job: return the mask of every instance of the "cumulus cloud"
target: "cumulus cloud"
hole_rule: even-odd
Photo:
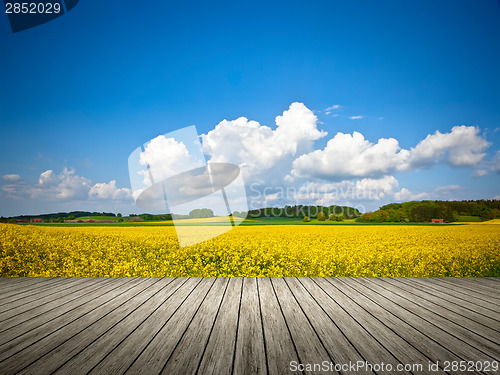
[[[113,180],[108,183],[97,183],[90,188],[88,195],[90,199],[106,199],[119,200],[128,199],[132,197],[131,189],[126,188],[118,188],[116,185],[116,180]]]
[[[168,138],[163,135],[160,135],[149,142],[146,146],[143,152],[140,153],[140,164],[145,167],[149,167],[149,172],[145,169],[143,172],[145,185],[151,185],[150,180],[151,177],[157,182],[186,171],[205,165],[205,161],[201,160],[190,153],[187,146],[181,141],[177,141],[173,138]]]
[[[413,192],[406,188],[402,188],[399,192],[394,193],[394,199],[400,202],[418,200],[430,200],[437,199],[442,200],[461,199],[456,195],[465,190],[462,186],[456,185],[447,185],[438,187],[429,192]]]
[[[56,175],[53,171],[54,170],[47,170],[40,175],[39,180],[39,185],[45,187],[52,186],[56,184],[58,179]]]
[[[131,191],[127,188],[117,188],[115,179],[107,183],[97,183],[93,185],[90,179],[77,175],[74,169],[65,167],[61,173],[57,174],[52,170],[48,170],[41,173],[38,179],[38,183],[32,184],[28,184],[19,177],[9,184],[2,186],[2,190],[7,193],[8,197],[15,199],[40,199],[54,201],[71,201],[69,200],[81,201],[89,199],[100,199],[121,200],[126,199],[131,197]]]
[[[2,175],[1,177],[3,181],[12,182],[18,182],[22,180],[19,174],[5,174],[7,175]]]
[[[202,142],[204,150],[210,157],[211,162],[230,162],[240,166],[246,177],[262,173],[274,168],[273,174],[289,167],[292,160],[299,154],[313,150],[313,141],[325,136],[326,132],[317,129],[317,117],[303,103],[293,103],[282,115],[275,118],[277,128],[274,130],[255,121],[249,121],[245,116],[232,121],[225,120],[219,123],[213,130],[202,136]]]
[[[412,148],[410,162],[415,167],[432,165],[446,158],[446,160],[450,165],[458,167],[468,167],[473,166],[480,162],[486,154],[483,152],[490,144],[480,134],[480,129],[476,127],[463,125],[453,127],[450,133],[441,133],[437,130],[433,135],[428,135],[425,139],[418,143],[416,147]]]
[[[299,202],[305,200],[320,205],[329,205],[336,204],[340,201],[344,202],[349,201],[355,201],[380,200],[392,194],[394,190],[399,184],[396,178],[392,176],[385,176],[379,179],[366,178],[354,181],[352,180],[347,180],[335,183],[311,182],[306,183],[299,188],[296,195],[293,198]]]
[[[463,125],[453,127],[450,133],[436,133],[428,136],[414,147],[409,150],[401,149],[397,140],[393,138],[385,139],[380,139],[374,144],[365,139],[362,134],[355,132],[351,135],[338,132],[334,138],[330,139],[324,149],[315,151],[301,156],[294,161],[290,177],[315,177],[333,180],[337,180],[358,177],[377,177],[399,171],[432,166],[437,163],[444,161],[455,167],[470,167],[480,162],[485,155],[484,150],[490,145],[479,133],[479,129],[473,126],[468,127]]]
[[[262,192],[255,189],[251,208],[258,208],[263,205],[307,204],[322,205],[344,204],[348,205],[357,202],[378,201],[382,199],[390,197],[399,184],[396,178],[392,176],[385,176],[379,179],[366,178],[357,180],[347,180],[331,183],[323,181],[308,181],[302,184],[274,187],[268,187]]]
[[[326,179],[341,180],[356,177],[370,177],[386,175],[405,165],[410,151],[401,149],[397,140],[393,138],[385,139],[380,139],[374,144],[365,139],[361,133],[346,134],[339,132],[329,141],[323,150],[317,150],[299,157],[293,162],[292,177],[316,177]]]
[[[61,173],[57,175],[51,170],[48,170],[42,173],[39,178],[38,184],[26,188],[27,193],[33,198],[43,197],[44,198],[54,200],[67,200],[71,199],[78,200],[83,200],[87,199],[89,190],[91,186],[91,181],[84,177],[77,175],[74,169],[65,167]]]

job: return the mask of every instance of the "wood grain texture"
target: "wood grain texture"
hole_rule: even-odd
[[[382,373],[365,367],[358,369],[333,367],[352,363],[423,364],[423,371],[393,368],[391,374],[447,374],[460,375],[461,371],[444,371],[443,361],[500,361],[500,282],[497,278],[159,278],[0,278],[0,374],[226,374],[369,374]],[[428,362],[440,363],[437,371],[428,371]],[[292,372],[291,362],[305,366]],[[471,371],[467,374],[490,374],[494,372]]]

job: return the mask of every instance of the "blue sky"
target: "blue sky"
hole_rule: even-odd
[[[417,199],[490,199],[499,195],[500,85],[500,3],[496,1],[422,1],[194,2],[107,2],[82,0],[71,12],[46,24],[13,34],[5,14],[0,19],[0,43],[2,51],[0,83],[0,176],[0,215],[33,214],[62,210],[85,209],[130,213],[138,211],[126,190],[130,188],[127,158],[134,149],[157,136],[194,124],[200,134],[207,134],[223,120],[234,121],[242,116],[276,130],[275,118],[289,109],[292,103],[301,103],[317,117],[315,128],[328,134],[315,140],[307,153],[323,149],[338,132],[352,135],[356,131],[374,145],[382,138],[394,138],[402,150],[411,150],[429,135],[442,134],[423,146],[433,147],[432,162],[413,152],[410,165],[391,159],[389,167],[359,172],[328,170],[316,173],[290,175],[300,154],[291,155],[287,163],[279,159],[271,169],[247,175],[249,181],[267,182],[266,175],[283,176],[282,186],[301,187],[315,183],[332,190],[332,183],[357,189],[362,185],[378,186],[383,192],[372,199],[353,200],[331,196],[303,198],[311,202],[360,204],[368,211],[390,201]],[[463,125],[476,130],[463,137],[472,154],[465,162],[452,157],[461,146],[460,134],[452,128]],[[338,156],[337,150],[321,154],[325,158]],[[277,204],[285,202],[270,199],[260,203]],[[40,175],[45,173],[47,184],[43,186]],[[280,184],[268,182],[277,192]],[[304,169],[315,160],[302,162]],[[340,106],[328,114],[327,107]],[[389,162],[375,158],[373,164]]]

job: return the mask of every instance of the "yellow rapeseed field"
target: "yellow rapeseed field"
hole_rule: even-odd
[[[0,264],[1,276],[500,276],[500,225],[487,224],[481,225],[426,226],[356,225],[284,225],[242,226],[214,239],[185,248],[179,248],[174,228],[162,226],[117,227],[92,226],[86,227],[52,227],[48,226],[0,224]]]

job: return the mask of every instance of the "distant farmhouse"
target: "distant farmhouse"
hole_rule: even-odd
[[[435,224],[444,224],[444,219],[432,219],[432,223]]]

